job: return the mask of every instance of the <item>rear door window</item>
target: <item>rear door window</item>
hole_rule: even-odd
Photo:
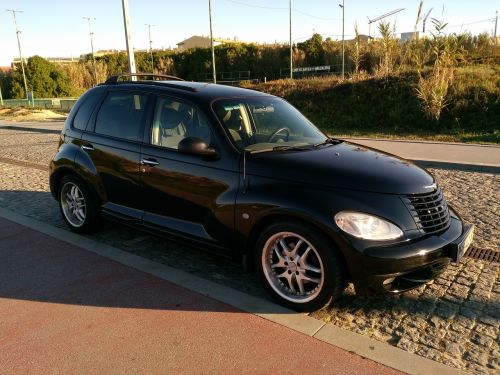
[[[142,129],[141,125],[143,122],[146,111],[146,106],[149,95],[143,93],[120,91],[110,91],[105,99],[97,115],[95,129],[96,133],[137,142],[141,137]]]
[[[98,104],[102,97],[106,87],[96,87],[86,93],[84,97],[82,97],[83,103],[79,107],[73,121],[73,128],[81,130],[85,130],[90,117],[95,108]]]

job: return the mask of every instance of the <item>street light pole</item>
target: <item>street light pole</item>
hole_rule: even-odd
[[[127,51],[129,64],[129,71],[131,75],[135,74],[136,72],[135,60],[133,48],[130,35],[130,30],[129,11],[128,0],[122,0],[123,16]],[[136,80],[136,76],[132,76],[131,78],[132,82]]]
[[[290,54],[290,79],[293,79],[293,56],[292,37],[292,7],[291,0],[289,0],[289,34]]]
[[[91,27],[91,20],[95,20],[95,18],[89,17],[82,17],[82,18],[87,20],[88,22],[89,31],[91,48],[92,64],[93,64],[94,80],[96,86],[98,84],[97,75],[95,58],[94,54],[93,39],[93,33]]]
[[[151,24],[146,24],[144,25],[148,26],[149,45],[150,49],[151,67],[151,70],[154,75],[154,63],[152,46],[151,33],[151,26],[156,26]]]
[[[345,13],[344,0],[342,0],[342,4],[339,4],[339,5],[342,9],[342,80],[346,79],[345,78],[345,43],[344,32],[344,28],[345,22],[344,24],[345,17]]]
[[[18,29],[16,17],[16,13],[23,13],[23,11],[14,10],[8,9],[5,10],[8,12],[12,12],[12,13],[14,20],[16,31],[17,40],[22,71],[24,84],[25,92],[27,100],[29,100],[27,83],[25,71],[24,66],[24,64],[19,36],[19,34],[22,32]]]
[[[498,17],[498,11],[496,11],[495,23],[494,32],[494,40],[495,44],[497,43],[496,39],[497,35],[497,31]]]
[[[213,39],[212,22],[211,2],[211,0],[209,0],[209,18],[210,36],[211,50],[212,60],[212,64],[213,84],[217,83],[216,80],[216,69],[215,62],[214,43]]]

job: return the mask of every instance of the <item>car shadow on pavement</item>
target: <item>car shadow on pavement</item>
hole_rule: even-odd
[[[184,288],[48,236],[0,218],[0,298],[5,298],[43,302],[105,307],[180,310],[225,311],[239,311],[234,308],[189,291]],[[417,318],[430,321],[434,317],[431,323],[438,326],[456,319],[473,321],[478,318],[498,316],[498,304],[468,291],[462,298],[456,294],[459,289],[448,286],[452,283],[444,280],[398,296],[376,296],[368,298],[355,295],[352,286],[348,288],[343,297],[327,308],[312,314],[316,318],[337,323],[354,330],[363,331],[363,324],[356,323],[358,317],[373,317],[368,322],[382,319],[389,326],[404,319]],[[255,273],[245,273],[237,262],[118,224],[104,221],[99,231],[86,237],[151,260],[260,298],[269,299]],[[0,192],[0,207],[9,209],[17,213],[67,230],[62,221],[57,204],[48,191],[6,191]],[[448,274],[455,273],[453,266]],[[266,311],[275,314],[283,311]]]

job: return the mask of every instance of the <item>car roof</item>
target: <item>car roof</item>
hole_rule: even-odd
[[[265,96],[272,97],[272,95],[257,91],[243,88],[205,82],[182,81],[176,80],[143,80],[141,81],[122,81],[106,84],[110,87],[122,87],[128,89],[139,89],[148,91],[165,92],[174,92],[179,95],[213,101],[220,98],[234,97]]]

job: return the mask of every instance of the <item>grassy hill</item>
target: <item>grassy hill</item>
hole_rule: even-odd
[[[438,122],[426,118],[416,93],[418,78],[417,73],[406,73],[383,78],[350,79],[342,83],[338,78],[316,78],[296,80],[282,80],[246,86],[246,87],[283,97],[299,109],[322,130],[334,135],[394,138],[426,139],[446,141],[485,143],[500,143],[500,66],[475,65],[456,69],[453,83],[447,95],[448,104]]]

